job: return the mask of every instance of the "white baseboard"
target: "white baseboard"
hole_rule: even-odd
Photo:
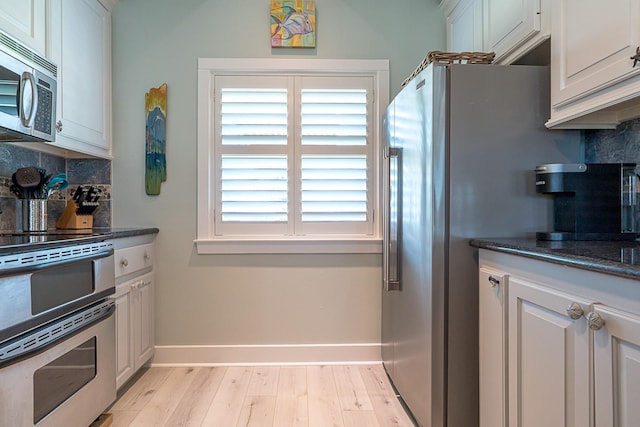
[[[307,345],[231,345],[227,346],[209,345],[155,346],[155,354],[151,362],[151,366],[205,366],[228,365],[292,365],[303,364],[307,365],[330,364],[381,364],[381,343],[365,343],[363,344],[329,344]]]

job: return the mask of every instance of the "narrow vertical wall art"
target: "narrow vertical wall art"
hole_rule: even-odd
[[[146,134],[145,169],[145,190],[147,195],[159,195],[162,182],[166,181],[167,174],[166,165],[166,123],[167,85],[166,83],[157,88],[151,88],[149,92],[145,94],[146,114]]]
[[[271,0],[271,47],[295,47],[312,48],[316,46],[316,17],[315,0]]]

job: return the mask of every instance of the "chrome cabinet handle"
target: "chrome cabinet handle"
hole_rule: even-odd
[[[120,263],[121,265],[121,267],[126,268],[128,265],[129,264],[127,259],[125,258],[123,259],[122,259]]]
[[[571,319],[576,320],[583,316],[584,313],[580,304],[576,303],[577,302],[572,302],[566,310],[567,314]]]
[[[590,329],[595,330],[599,330],[604,326],[605,322],[604,320],[599,313],[592,311],[586,315],[586,318]]]
[[[63,128],[63,125],[61,121],[59,119],[56,123],[56,128],[57,132],[62,132]]]
[[[490,276],[489,275],[488,280],[490,283],[491,288],[495,288],[496,286],[500,284],[500,280],[494,277],[494,276]]]

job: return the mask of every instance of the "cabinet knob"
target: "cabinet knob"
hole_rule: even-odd
[[[147,252],[145,251],[144,255],[144,259],[145,261],[149,261],[151,259],[151,255]]]
[[[128,265],[128,261],[125,257],[124,259],[122,259],[120,263],[123,268],[127,267]]]
[[[593,330],[599,330],[603,327],[605,323],[599,313],[592,311],[587,314],[586,318],[588,322],[589,327]]]
[[[489,276],[488,279],[489,283],[490,281],[490,286],[493,288],[500,284],[500,280],[493,276]]]
[[[59,119],[56,123],[56,128],[57,132],[62,132],[63,128],[62,122]]]
[[[572,302],[566,310],[567,314],[571,319],[576,320],[583,316],[584,313],[580,304],[576,303],[577,302]]]
[[[636,54],[629,58],[634,60],[632,67],[633,69],[640,60],[640,46],[636,48]]]

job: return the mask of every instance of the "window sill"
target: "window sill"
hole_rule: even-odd
[[[194,239],[198,254],[377,254],[382,253],[382,240],[377,238],[363,239],[350,239],[345,238],[341,239],[225,239]]]

